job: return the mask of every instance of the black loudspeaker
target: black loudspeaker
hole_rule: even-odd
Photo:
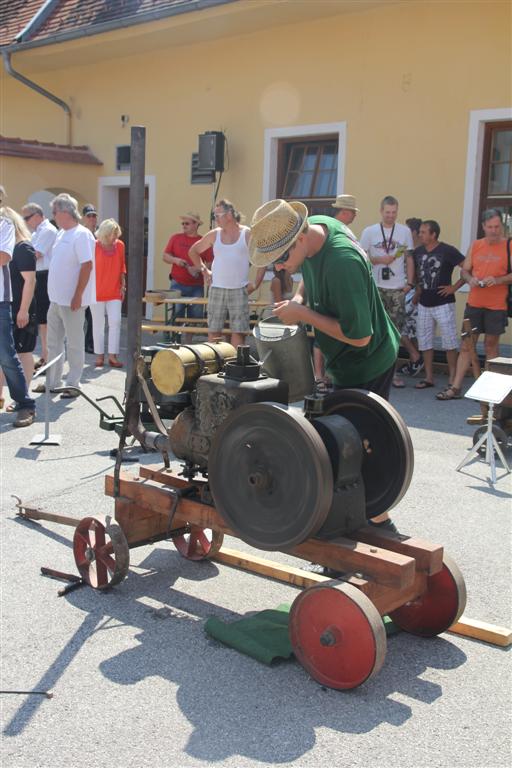
[[[224,159],[225,137],[222,132],[214,131],[210,131],[199,135],[198,166],[199,170],[208,170],[224,172]]]

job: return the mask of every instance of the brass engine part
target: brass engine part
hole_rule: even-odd
[[[224,363],[228,360],[236,357],[236,350],[232,345],[226,342],[214,342],[210,343],[196,344],[192,347],[182,346],[160,350],[153,358],[151,364],[151,377],[155,386],[160,393],[170,396],[193,389],[198,378],[204,374],[217,374],[223,367]]]

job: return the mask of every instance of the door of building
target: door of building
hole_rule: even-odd
[[[482,176],[479,211],[479,222],[481,222],[481,215],[484,210],[491,208],[501,210],[505,226],[505,233],[508,237],[512,237],[512,121],[488,122],[485,127],[482,166]],[[483,231],[480,223],[479,223],[478,238],[483,237]]]

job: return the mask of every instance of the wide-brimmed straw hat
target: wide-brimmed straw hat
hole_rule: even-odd
[[[303,203],[296,201],[288,202],[280,198],[266,203],[256,210],[253,216],[251,224],[251,230],[248,247],[250,260],[252,264],[258,267],[267,266],[275,261],[290,248],[303,230],[307,222],[308,210]]]
[[[345,209],[357,212],[360,210],[356,206],[356,200],[354,196],[347,194],[337,196],[335,203],[332,204],[332,207],[338,209]]]
[[[181,221],[182,220],[186,219],[190,219],[194,221],[199,225],[203,224],[199,214],[192,212],[188,212],[180,216]]]

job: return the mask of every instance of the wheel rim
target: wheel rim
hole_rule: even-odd
[[[396,410],[385,400],[374,393],[355,389],[344,389],[327,396],[324,401],[324,415],[338,414],[350,421],[357,430],[361,438],[363,447],[362,475],[365,487],[366,501],[366,517],[372,518],[389,510],[397,504],[405,494],[411,482],[414,465],[414,454],[412,442],[407,426]]]
[[[428,577],[426,591],[423,595],[399,608],[389,614],[393,621],[403,630],[413,634],[425,637],[432,637],[445,631],[461,617],[466,604],[466,589],[464,579],[457,565],[449,556],[445,555],[443,559],[443,567],[441,571]]]
[[[109,516],[99,516],[97,517],[87,517],[82,519],[75,530],[73,542],[73,550],[76,564],[82,578],[93,588],[103,590],[121,582],[127,574],[129,566],[129,548],[123,532],[118,523]]]
[[[181,556],[189,560],[197,561],[213,557],[221,548],[223,541],[224,535],[218,532],[196,526],[191,526],[190,532],[172,538],[173,543]]]
[[[380,670],[386,654],[386,635],[381,618],[375,607],[366,596],[350,585],[335,583],[321,585],[304,590],[296,599],[291,607],[289,628],[291,644],[298,660],[311,676],[321,684],[336,689],[350,689],[362,684]]]
[[[326,448],[314,427],[298,412],[275,403],[258,403],[239,407],[217,430],[210,452],[208,467],[209,481],[216,508],[240,538],[257,548],[268,550],[285,549],[302,542],[317,532],[323,524],[331,506],[333,490],[332,470]]]

